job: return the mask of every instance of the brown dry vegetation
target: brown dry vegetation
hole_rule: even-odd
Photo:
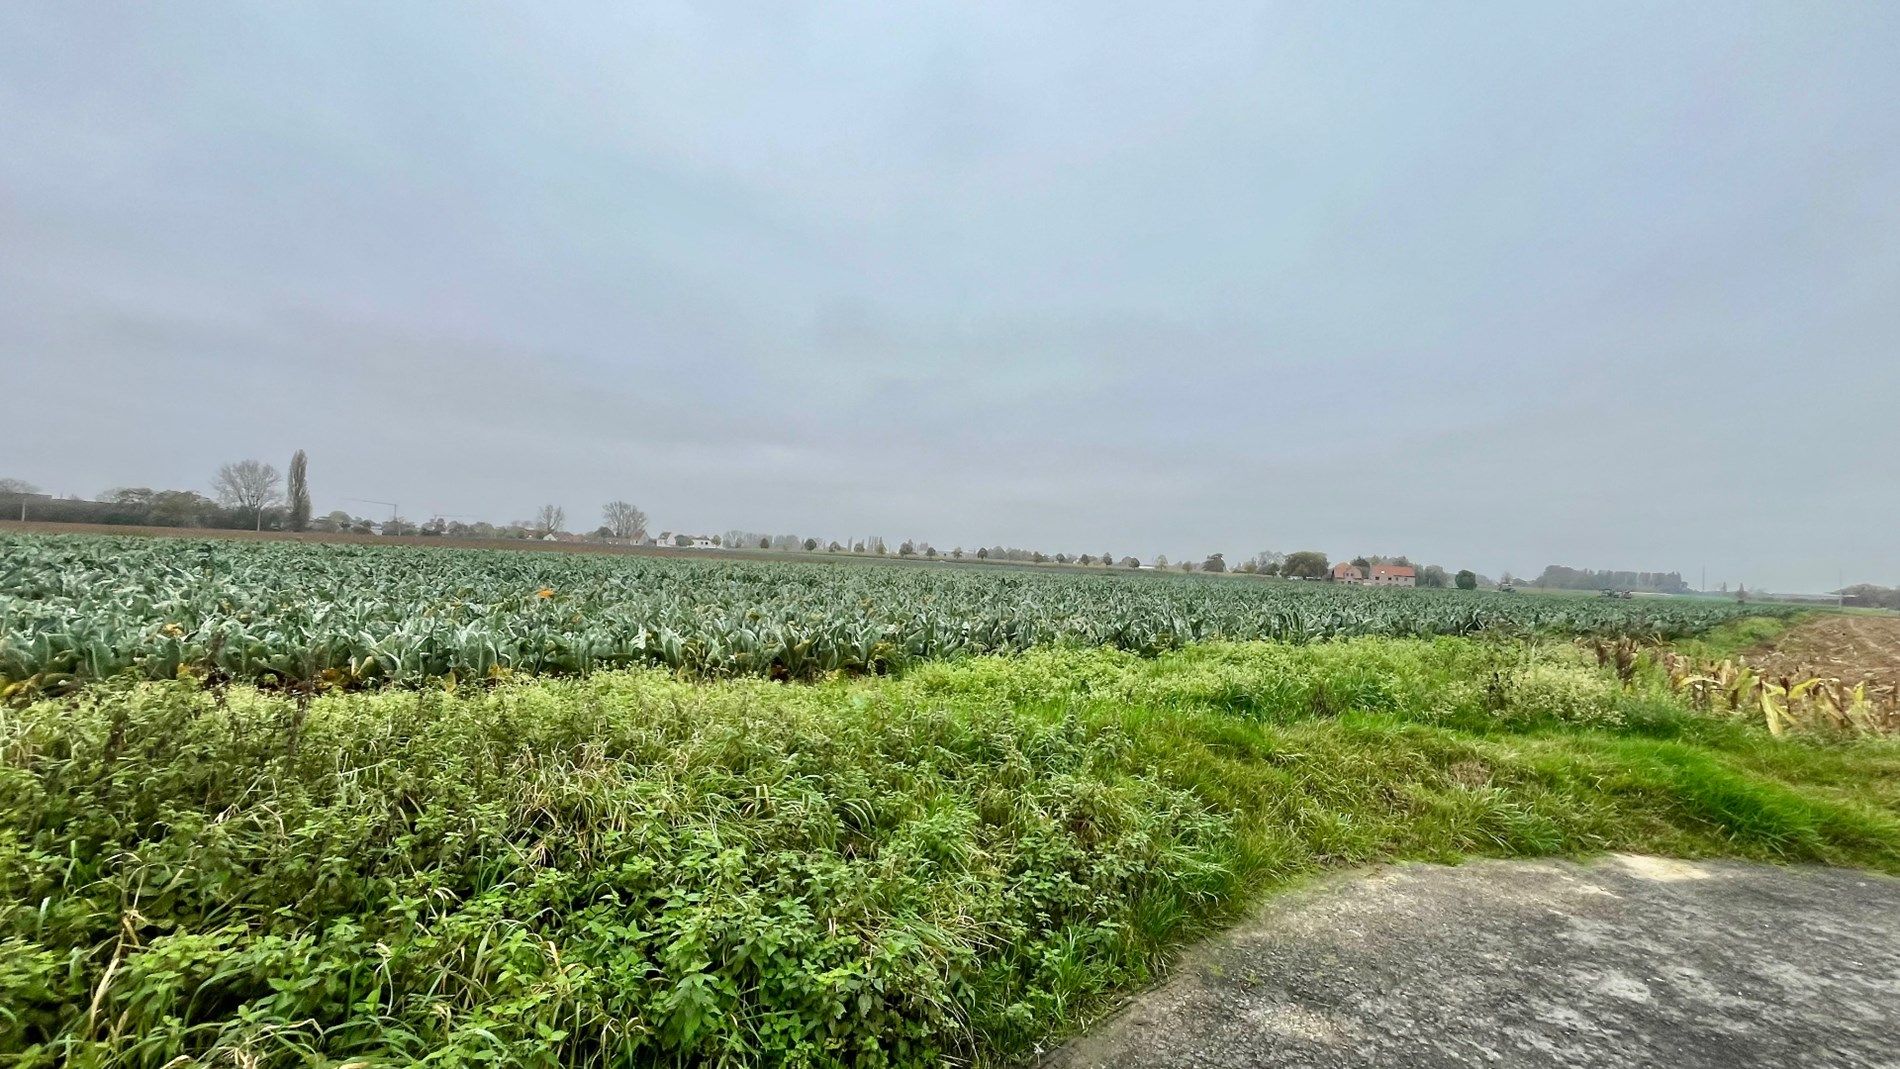
[[[1866,681],[1879,686],[1900,686],[1900,616],[1826,614],[1801,623],[1767,645],[1744,653],[1741,660],[1761,674],[1774,676],[1810,674],[1836,678],[1851,684]]]
[[[1900,617],[1832,614],[1815,615],[1789,627],[1771,620],[1739,620],[1655,653],[1671,687],[1697,709],[1726,711],[1762,721],[1775,735],[1790,730],[1828,730],[1889,734],[1900,733]],[[1595,641],[1598,662],[1628,681],[1645,657],[1635,641],[1625,638]]]

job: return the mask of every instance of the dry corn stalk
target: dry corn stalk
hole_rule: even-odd
[[[1772,678],[1761,675],[1738,658],[1703,665],[1672,651],[1661,655],[1672,688],[1698,709],[1760,716],[1771,734],[1782,735],[1791,730],[1829,729],[1860,733],[1900,732],[1900,687],[1871,685],[1866,680],[1851,686],[1838,678],[1810,674]]]

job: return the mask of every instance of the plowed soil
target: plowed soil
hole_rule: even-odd
[[[1826,614],[1798,625],[1768,646],[1742,655],[1747,664],[1771,676],[1812,674],[1837,678],[1849,683],[1867,680],[1882,686],[1900,685],[1900,616]]]

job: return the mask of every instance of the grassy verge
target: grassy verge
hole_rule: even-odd
[[[1698,661],[1720,661],[1774,642],[1796,625],[1815,617],[1818,613],[1805,613],[1776,616],[1749,616],[1721,623],[1698,635],[1678,639],[1670,644],[1679,652]]]
[[[926,665],[903,677],[793,687],[755,680],[689,684],[653,671],[524,683],[491,691],[347,694],[296,704],[240,688],[218,696],[181,684],[108,685],[0,715],[0,1054],[27,1065],[165,1065],[180,1057],[223,1063],[938,1065],[1013,1061],[1083,1018],[1109,994],[1150,980],[1179,942],[1223,921],[1260,892],[1324,869],[1384,859],[1530,855],[1622,849],[1854,864],[1900,872],[1900,744],[1772,738],[1745,724],[1693,715],[1647,682],[1627,691],[1565,646],[1513,646],[1449,639],[1200,646],[1148,661],[1108,650],[1063,650]]]

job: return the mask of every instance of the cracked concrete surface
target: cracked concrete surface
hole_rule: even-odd
[[[1189,953],[1171,979],[1046,1060],[1047,1069],[1393,1066],[1737,1067],[1754,1065],[1900,1067],[1900,879],[1849,870],[1793,868],[1614,855],[1586,864],[1558,861],[1476,862],[1460,866],[1405,865],[1341,876],[1275,899],[1253,919]]]

